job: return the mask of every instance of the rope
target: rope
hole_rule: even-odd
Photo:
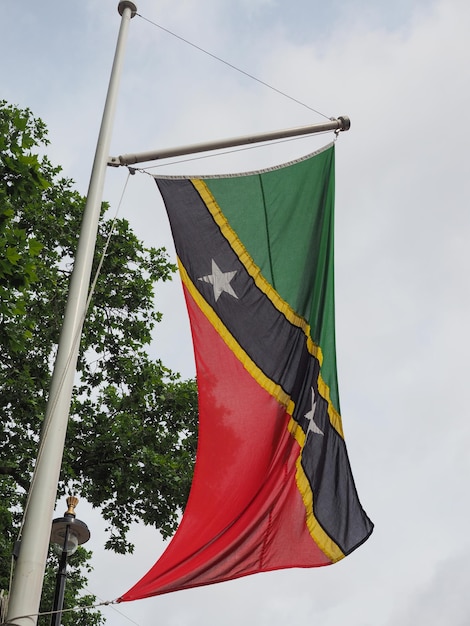
[[[78,605],[71,608],[53,611],[40,612],[26,615],[16,616],[7,621],[0,623],[0,626],[16,626],[15,622],[18,620],[30,618],[34,617],[38,617],[57,614],[58,613],[75,612],[98,608],[104,606],[115,604],[116,600],[111,601],[105,601],[91,605]]]
[[[109,246],[128,183],[131,173],[129,172],[124,185],[121,195],[111,226],[94,278],[91,285],[82,318],[72,343],[74,349],[80,340],[81,330],[83,324],[94,293],[95,289]],[[29,507],[31,495],[34,489],[36,478],[36,467],[43,453],[44,444],[43,443],[50,427],[50,419],[45,426],[44,432],[40,441],[35,469],[31,481],[29,492],[28,492],[23,515],[17,538],[18,542],[20,540],[24,526],[25,518]],[[72,349],[69,355],[59,383],[59,392],[63,385],[66,373],[70,365],[72,359],[73,349]],[[55,410],[58,400],[59,393],[57,393],[55,397],[51,399],[51,413]],[[12,557],[11,563],[9,587],[10,592],[11,588],[13,573],[14,557]]]
[[[116,600],[107,603],[109,604],[111,609],[129,621],[137,626],[141,626],[138,623],[129,617],[124,613],[115,608],[116,607],[112,605],[118,604],[118,600]]]
[[[17,620],[34,617],[49,616],[59,613],[75,612],[91,610],[102,607],[107,606],[136,626],[140,626],[137,622],[130,618],[121,611],[112,606],[118,603],[116,599],[111,601],[101,601],[98,603],[91,605],[79,605],[70,608],[54,611],[40,612],[33,614],[20,616],[16,616],[9,621],[1,622],[0,626],[16,626],[15,621]]]
[[[220,57],[199,46],[153,21],[136,12],[137,16],[163,31],[212,58],[220,62],[243,75],[266,87],[288,99],[329,120],[331,116],[328,116],[299,100],[282,91],[262,80],[232,64],[226,61]]]
[[[83,322],[86,315],[86,312],[91,302],[99,276],[101,272],[102,266],[107,253],[117,219],[123,200],[129,179],[132,174],[129,170],[124,186],[118,205],[117,209],[112,222],[111,226],[103,251],[101,258],[96,271],[95,276],[91,284],[89,295],[87,300],[86,307],[83,317]]]
[[[233,173],[217,174],[189,175],[166,175],[156,174],[154,175],[147,172],[142,172],[156,179],[165,179],[182,180],[190,178],[195,179],[201,178],[206,180],[208,179],[235,178],[253,175],[260,175],[287,167],[309,159],[333,146],[335,142],[333,141],[314,151],[302,156],[280,164],[260,169]]]

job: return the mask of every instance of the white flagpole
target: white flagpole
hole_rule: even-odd
[[[48,405],[42,431],[40,448],[30,489],[29,500],[25,514],[19,554],[15,569],[8,610],[7,624],[19,626],[34,626],[37,620],[57,489],[63,453],[82,327],[86,312],[86,305],[101,207],[102,195],[116,101],[129,23],[137,10],[135,4],[127,0],[121,0],[118,5],[121,21],[117,43],[91,176],[86,204],[59,345],[51,383]]]

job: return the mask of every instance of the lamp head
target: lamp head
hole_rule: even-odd
[[[54,519],[52,523],[50,543],[54,545],[56,552],[60,554],[64,552],[69,556],[75,552],[79,545],[86,543],[90,538],[90,533],[86,524],[76,518],[75,509],[79,500],[76,496],[69,496],[67,499],[68,508],[63,517]]]

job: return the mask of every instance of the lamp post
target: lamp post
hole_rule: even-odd
[[[76,518],[75,509],[79,500],[76,496],[68,496],[67,501],[68,508],[62,518],[57,518],[52,521],[52,525],[50,543],[56,547],[60,555],[59,569],[57,573],[53,607],[53,613],[51,619],[51,626],[60,626],[64,601],[65,587],[67,572],[67,560],[68,556],[74,553],[79,545],[86,543],[90,537],[90,533],[86,524]]]

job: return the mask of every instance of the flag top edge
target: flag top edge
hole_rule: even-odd
[[[175,180],[202,179],[216,179],[233,178],[264,174],[270,172],[286,168],[314,157],[326,151],[335,145],[335,141],[333,141],[320,148],[303,156],[297,158],[286,162],[265,168],[241,172],[218,174],[186,175],[180,174],[170,175],[154,174],[150,174],[154,179]]]

